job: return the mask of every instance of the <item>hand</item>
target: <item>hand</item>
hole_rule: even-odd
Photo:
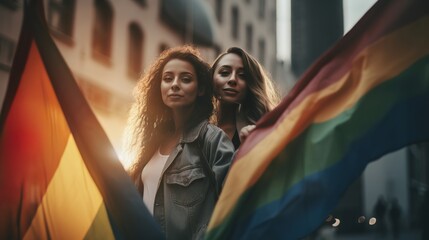
[[[239,135],[240,141],[242,144],[245,140],[253,130],[255,127],[255,125],[248,125],[246,126],[241,129]]]

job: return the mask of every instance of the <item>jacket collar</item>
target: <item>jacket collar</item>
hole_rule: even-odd
[[[206,120],[204,120],[200,122],[195,126],[191,128],[190,129],[190,130],[185,132],[180,140],[180,143],[187,143],[194,142],[198,137],[203,129],[208,123],[208,121]]]

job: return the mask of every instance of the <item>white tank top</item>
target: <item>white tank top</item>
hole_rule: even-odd
[[[141,178],[143,185],[144,189],[143,196],[143,200],[149,211],[153,216],[154,203],[156,192],[157,192],[158,184],[161,178],[161,174],[164,167],[169,156],[170,155],[161,155],[158,149],[146,165],[142,171]]]

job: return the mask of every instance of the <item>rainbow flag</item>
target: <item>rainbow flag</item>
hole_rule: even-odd
[[[34,1],[25,6],[24,19],[20,38],[0,119],[0,239],[110,239],[121,238],[150,239],[163,238],[160,228],[156,224],[143,204],[142,200],[118,159],[107,137],[80,91],[69,69],[49,35],[43,16],[42,1]]]
[[[365,15],[348,34],[309,68],[291,92],[276,109],[258,122],[255,130],[240,148],[228,176],[210,223],[206,239],[297,239],[305,237],[320,226],[337,204],[349,185],[362,173],[368,163],[388,153],[408,145],[429,140],[429,0],[379,0]]]

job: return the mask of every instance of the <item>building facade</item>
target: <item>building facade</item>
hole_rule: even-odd
[[[305,0],[291,0],[291,31],[292,47],[291,51],[292,57],[292,69],[295,75],[299,77],[303,74],[305,70],[309,68],[320,56],[337,42],[343,35],[343,9],[342,0],[317,1]]]
[[[207,61],[212,62],[218,54],[231,46],[238,46],[245,49],[261,61],[265,68],[275,76],[277,72],[276,45],[276,1],[256,0],[84,0],[44,0],[46,18],[52,36],[94,112],[110,139],[121,159],[122,157],[122,136],[130,106],[133,100],[132,91],[139,77],[145,69],[164,49],[184,44],[192,44],[198,47]],[[23,15],[23,0],[0,0],[0,103],[5,95],[9,73],[17,43]],[[122,159],[124,165],[128,166],[127,160]]]

